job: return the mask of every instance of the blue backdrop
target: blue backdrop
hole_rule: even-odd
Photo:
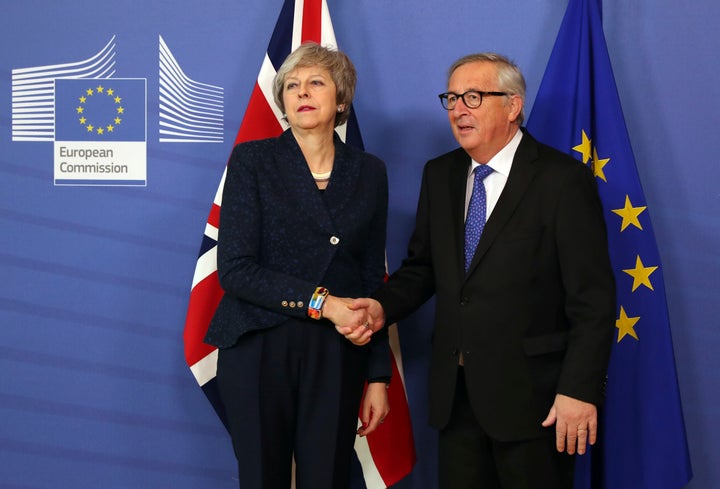
[[[10,488],[235,488],[235,466],[228,436],[183,362],[182,331],[195,261],[209,208],[258,73],[282,1],[99,1],[3,1],[0,22],[0,385],[0,486]],[[720,20],[720,4],[714,1],[604,0],[604,29],[633,149],[653,221],[664,272],[682,398],[695,477],[688,487],[702,489],[720,485],[720,425],[716,422],[720,404],[720,251],[720,170],[710,153],[720,106],[717,24]],[[531,110],[567,1],[379,0],[361,2],[327,0],[339,45],[354,61],[360,75],[355,105],[366,148],[386,160],[390,179],[389,265],[393,270],[401,261],[412,225],[422,166],[427,159],[456,146],[436,95],[445,89],[446,69],[454,59],[471,52],[491,50],[509,55],[522,67],[528,82],[527,114]],[[52,113],[44,78],[90,75],[99,71],[115,77],[146,80],[146,184],[126,186],[84,184],[57,186]],[[425,425],[430,305],[399,324],[404,363],[419,461],[402,488],[435,488],[435,433]],[[201,127],[172,129],[178,113],[188,109],[181,97],[163,91],[171,74],[204,91],[212,104],[201,109],[207,123]]]

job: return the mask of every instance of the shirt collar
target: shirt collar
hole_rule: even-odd
[[[518,129],[513,137],[506,146],[501,149],[495,156],[489,160],[487,164],[496,172],[501,174],[507,178],[510,172],[515,153],[519,145],[523,135],[522,131]],[[468,175],[472,173],[476,167],[481,165],[473,159]]]

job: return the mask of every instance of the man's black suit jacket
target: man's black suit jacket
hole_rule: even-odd
[[[589,169],[571,157],[536,141],[525,131],[515,155],[506,185],[485,227],[468,273],[464,272],[464,222],[466,178],[472,159],[461,148],[429,161],[424,169],[414,232],[409,243],[408,257],[375,296],[385,308],[387,325],[406,316],[435,294],[436,302],[430,374],[430,424],[441,430],[450,419],[460,351],[463,355],[469,398],[477,418],[487,433],[500,441],[514,441],[542,435],[541,425],[558,393],[600,405],[615,319],[614,278],[609,261],[605,223],[594,177]]]

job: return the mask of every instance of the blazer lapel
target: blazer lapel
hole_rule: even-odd
[[[335,218],[343,212],[343,210],[355,195],[360,174],[361,163],[353,153],[349,151],[347,146],[342,142],[337,134],[335,134],[335,156],[333,169],[329,184],[325,191],[324,199],[320,199],[328,203],[329,211],[329,215]]]
[[[275,160],[276,169],[285,185],[287,194],[294,204],[290,204],[306,210],[308,220],[317,224],[325,231],[332,233],[333,228],[330,216],[321,194],[318,190],[303,154],[289,128],[278,139],[278,148]]]
[[[516,152],[507,182],[491,215],[484,228],[473,260],[468,271],[468,275],[474,269],[502,230],[506,222],[510,219],[536,174],[537,168],[533,163],[538,157],[537,145],[530,135],[525,132]]]
[[[450,203],[452,211],[451,220],[452,232],[455,242],[453,246],[457,251],[455,254],[457,258],[456,265],[463,275],[465,274],[464,268],[465,244],[465,207],[467,187],[467,177],[471,162],[471,158],[464,150],[460,149],[454,154],[454,160],[450,166],[449,185],[449,194],[451,201]]]

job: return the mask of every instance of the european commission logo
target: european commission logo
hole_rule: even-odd
[[[55,82],[55,110],[54,177],[56,185],[117,185],[146,186],[146,81],[142,79],[67,79],[57,78]]]
[[[54,142],[54,185],[102,185],[147,186],[147,79],[116,78],[116,44],[114,35],[101,50],[89,58],[77,62],[12,69],[12,142]],[[222,87],[197,81],[188,77],[162,37],[159,36],[158,143],[222,143],[224,139],[224,91]]]

